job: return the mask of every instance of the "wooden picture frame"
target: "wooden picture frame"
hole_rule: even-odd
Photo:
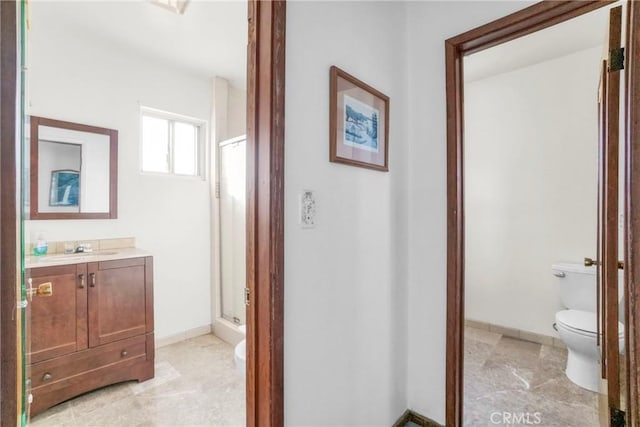
[[[333,65],[330,70],[330,161],[382,171],[388,171],[388,157],[389,97],[339,68]]]

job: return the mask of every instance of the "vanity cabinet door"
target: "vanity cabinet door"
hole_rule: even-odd
[[[28,297],[27,314],[30,318],[30,333],[31,338],[28,342],[29,347],[27,351],[32,364],[87,348],[87,303],[86,264],[49,267],[33,268],[27,271],[27,285],[29,289],[29,278],[31,283],[31,291]],[[50,294],[46,291],[49,287],[46,283],[50,283]]]
[[[89,310],[89,342],[90,348],[153,331],[152,280],[152,262],[150,257],[91,263],[87,263],[89,286],[89,294],[88,298]]]

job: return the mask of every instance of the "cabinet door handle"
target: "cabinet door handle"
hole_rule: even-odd
[[[43,375],[42,380],[43,382],[47,382],[51,380],[52,379],[52,375],[48,372]]]
[[[126,357],[128,354],[129,353],[125,350],[122,350],[121,355],[121,357]]]
[[[79,288],[81,289],[85,288],[85,275],[83,274],[79,274],[80,284],[79,283]]]
[[[25,289],[27,295],[32,302],[32,297],[35,295],[43,297],[51,297],[53,294],[53,289],[52,282],[46,282],[39,285],[35,289],[33,286],[33,282],[32,278],[28,278],[28,283],[29,287]]]
[[[90,287],[94,287],[96,286],[96,282],[95,273],[93,273],[93,272],[89,274],[90,278]]]

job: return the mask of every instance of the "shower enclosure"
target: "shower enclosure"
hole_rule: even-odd
[[[246,137],[242,136],[221,142],[219,146],[219,190],[220,236],[220,281],[221,317],[237,325],[244,325],[246,321],[245,312],[244,294],[246,285],[246,189]]]

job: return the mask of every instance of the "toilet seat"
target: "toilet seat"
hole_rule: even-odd
[[[556,313],[556,324],[560,327],[577,334],[596,338],[596,331],[597,319],[595,313],[585,311],[568,309],[570,310],[563,310]],[[625,331],[624,324],[618,321],[619,338],[623,338]]]

